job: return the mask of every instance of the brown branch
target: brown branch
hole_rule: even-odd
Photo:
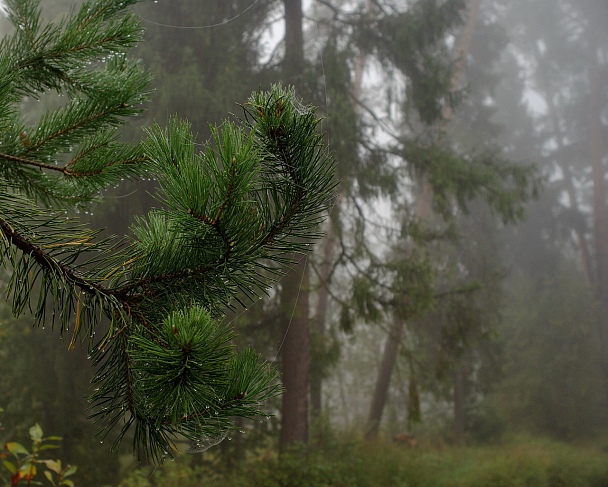
[[[76,158],[72,159],[69,163],[64,166],[57,166],[7,154],[0,153],[0,159],[36,167],[40,169],[45,169],[61,173],[66,176],[75,177],[86,177],[99,175],[106,169],[113,166],[139,163],[145,161],[145,157],[138,157],[134,159],[126,159],[114,162],[96,171],[82,172],[74,171],[68,168],[76,163],[75,162],[85,154],[83,153],[79,154]],[[88,152],[102,146],[97,146],[87,151]]]
[[[168,281],[174,281],[192,277],[196,275],[203,275],[225,264],[230,256],[232,251],[232,245],[228,245],[225,253],[218,261],[213,264],[207,264],[194,269],[185,270],[159,275],[137,279],[136,281],[128,283],[121,287],[116,289],[107,289],[107,294],[112,295],[122,302],[129,302],[133,303],[142,301],[148,294],[152,293],[150,285]],[[130,294],[136,288],[142,288],[141,292]]]
[[[197,220],[210,226],[215,228],[216,227],[216,223],[214,219],[212,219],[206,215],[202,215],[202,214],[196,212],[190,208],[187,211],[188,214],[192,216]]]
[[[37,167],[41,169],[46,169],[61,172],[65,171],[63,167],[56,166],[27,159],[20,157],[7,154],[0,153],[0,159],[4,159],[13,162],[17,162],[17,163],[29,165]]]
[[[29,255],[44,269],[49,271],[58,270],[63,278],[67,281],[72,283],[84,292],[88,294],[95,294],[95,291],[102,294],[112,294],[111,290],[103,286],[98,283],[89,281],[80,273],[52,257],[40,247],[32,243],[24,236],[15,230],[9,223],[0,218],[0,229],[11,243],[25,254]]]

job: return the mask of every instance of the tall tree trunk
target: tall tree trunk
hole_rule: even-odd
[[[367,422],[366,438],[370,439],[377,436],[383,413],[387,400],[391,377],[396,363],[399,348],[399,344],[403,333],[403,320],[394,312],[392,323],[386,340],[380,365],[378,372]]]
[[[452,75],[451,86],[453,91],[459,90],[465,74],[467,63],[467,57],[471,47],[473,34],[475,30],[478,21],[481,8],[482,0],[472,0],[469,7],[467,17],[467,21],[459,37],[457,52],[457,58]],[[444,123],[448,123],[452,116],[452,108],[448,103],[443,112]]]
[[[541,93],[546,104],[549,118],[555,135],[558,150],[563,153],[565,152],[564,141],[564,135],[560,127],[558,114],[554,99],[550,81],[547,77],[544,69],[539,69],[539,81]],[[580,255],[581,263],[587,284],[589,289],[593,289],[594,284],[593,269],[591,255],[584,233],[583,229],[578,226],[573,230]],[[560,166],[563,172],[565,187],[570,207],[578,214],[582,214],[579,208],[571,169],[568,161],[564,161]],[[538,47],[535,43],[535,54],[536,62],[542,65],[543,61],[543,56]]]
[[[452,372],[453,388],[454,417],[452,427],[453,439],[454,445],[462,445],[464,442],[464,438],[466,427],[466,404],[465,371],[462,365],[457,365]]]
[[[458,56],[456,67],[453,74],[451,84],[453,90],[459,90],[466,74],[467,58],[468,54],[471,48],[473,35],[478,22],[482,3],[483,0],[472,0],[468,8],[467,20],[459,39],[457,52]],[[464,443],[464,437],[466,422],[466,396],[464,386],[465,380],[463,368],[460,364],[456,364],[453,376],[453,439],[456,445]],[[444,114],[444,123],[448,124],[452,116],[451,105],[447,105]]]
[[[283,61],[284,67],[284,74],[287,82],[295,82],[302,71],[304,64],[303,29],[303,25],[302,0],[284,0],[285,20],[285,57]]]
[[[325,340],[326,330],[327,310],[329,302],[329,282],[333,268],[332,259],[338,244],[338,239],[333,226],[333,222],[330,218],[327,234],[324,241],[324,255],[319,277],[321,281],[318,293],[318,301],[315,319],[315,337],[322,345]],[[351,100],[351,105],[355,113],[359,108],[358,101],[361,97],[364,69],[367,57],[367,52],[363,52],[355,59],[353,82],[350,88]],[[313,418],[319,417],[322,409],[322,374],[317,372],[311,375],[310,395],[311,399],[311,413]],[[368,1],[368,12],[375,12],[377,8],[373,1]],[[342,199],[339,197],[332,212],[339,213]]]
[[[329,304],[329,288],[333,266],[332,261],[337,243],[337,237],[332,227],[333,223],[329,220],[328,231],[323,243],[323,260],[320,269],[319,275],[320,285],[317,294],[318,297],[314,322],[315,326],[313,336],[319,351],[323,349],[327,332],[326,328],[327,312]],[[322,380],[324,371],[312,364],[311,368],[310,387],[311,413],[312,418],[319,418],[322,408]]]
[[[372,438],[377,435],[383,412],[387,399],[391,376],[397,360],[399,345],[403,332],[405,322],[396,310],[393,313],[393,319],[385,344],[382,358],[376,381],[376,385],[369,410],[366,438]],[[422,177],[419,184],[421,189],[418,198],[415,210],[415,214],[418,220],[422,222],[426,221],[430,216],[432,209],[432,191],[426,178]],[[402,299],[408,298],[403,295]]]
[[[590,17],[589,48],[589,80],[590,94],[589,117],[589,145],[592,168],[593,190],[593,207],[597,294],[600,304],[600,333],[603,350],[603,368],[606,385],[606,393],[608,396],[608,210],[606,202],[606,186],[603,159],[605,150],[602,137],[601,108],[601,83],[599,71],[597,54],[598,48],[594,30],[594,21]]]
[[[309,436],[309,369],[310,356],[309,335],[309,289],[308,269],[305,258],[302,261],[294,266],[293,272],[282,281],[281,302],[281,317],[284,324],[283,332],[284,336],[282,351],[283,384],[285,389],[283,396],[280,444],[283,450],[296,443],[307,443]]]
[[[310,336],[308,282],[308,270],[305,259],[295,256],[299,263],[295,264],[292,272],[281,281],[281,315],[284,325],[284,340],[282,350],[282,379],[285,390],[282,403],[280,446],[282,450],[296,443],[307,443],[309,436],[309,388]],[[302,0],[284,0],[285,20],[285,57],[283,61],[284,81],[296,85],[304,66],[303,25]]]

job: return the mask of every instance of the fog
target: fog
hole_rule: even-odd
[[[252,92],[278,82],[293,86],[304,101],[317,107],[324,142],[336,161],[336,190],[318,238],[262,299],[244,297],[222,319],[236,331],[235,348],[252,347],[279,370],[285,393],[264,403],[267,416],[239,422],[225,440],[200,453],[176,455],[193,470],[227,472],[236,465],[258,473],[240,485],[264,485],[261,463],[303,443],[312,453],[345,441],[392,449],[408,454],[541,441],[603,449],[608,438],[608,214],[606,171],[608,156],[608,4],[600,0],[368,0],[233,0],[158,0],[129,7],[140,16],[147,35],[133,52],[154,77],[154,92],[145,112],[120,131],[123,141],[139,140],[154,121],[164,126],[174,113],[190,122],[200,145],[211,135],[210,125],[243,115],[241,106]],[[86,344],[69,352],[56,331],[34,327],[27,312],[16,319],[5,301],[0,302],[0,414],[2,443],[27,436],[28,427],[40,422],[45,434],[63,436],[61,455],[79,468],[77,485],[135,485],[129,439],[116,456],[93,435],[100,427],[85,418],[92,370]],[[113,234],[128,235],[134,218],[163,203],[153,199],[155,181],[132,182],[102,191],[106,199],[90,208],[84,222]],[[51,95],[24,99],[21,108],[32,121],[59,102]],[[42,0],[43,18],[56,23],[74,2]],[[3,290],[10,280],[10,267],[0,274]],[[12,32],[6,19],[1,18],[0,33]]]

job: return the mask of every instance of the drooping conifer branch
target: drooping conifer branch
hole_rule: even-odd
[[[42,26],[37,0],[9,0],[12,21],[22,27],[0,44],[0,207],[1,260],[14,269],[9,289],[16,314],[31,306],[39,323],[45,322],[51,300],[63,331],[74,322],[70,348],[79,336],[91,339],[104,318],[110,325],[97,343],[90,342],[92,361],[100,367],[93,381],[96,389],[91,396],[94,418],[104,421],[104,435],[120,424],[117,442],[133,427],[135,452],[158,462],[174,448],[175,435],[182,435],[196,443],[211,437],[216,444],[232,426],[233,418],[261,415],[263,401],[279,393],[276,371],[251,350],[236,352],[230,343],[233,331],[218,319],[242,293],[251,298],[271,285],[267,271],[277,273],[295,251],[304,251],[304,242],[317,235],[315,228],[326,213],[334,184],[332,159],[322,148],[313,107],[304,107],[292,90],[276,86],[251,96],[246,123],[228,122],[213,131],[213,140],[198,151],[188,124],[174,119],[166,130],[153,126],[142,144],[118,144],[114,129],[136,113],[149,92],[149,76],[137,63],[129,62],[124,54],[142,34],[137,19],[123,10],[132,0],[89,0],[61,24]],[[131,241],[98,238],[98,234],[48,206],[67,206],[67,202],[90,203],[102,188],[140,173],[159,180],[159,208],[134,223]],[[35,126],[29,126],[21,119],[19,102],[24,94],[40,97],[51,90],[68,96],[68,104],[43,115]],[[112,59],[101,64],[104,55]]]

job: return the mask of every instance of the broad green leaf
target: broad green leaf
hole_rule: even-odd
[[[28,451],[24,446],[19,443],[15,442],[9,442],[5,444],[5,449],[8,450],[11,454],[16,455],[18,454],[29,455]]]
[[[54,486],[54,482],[52,474],[49,470],[47,470],[43,472],[45,476]]]
[[[29,433],[32,440],[38,440],[42,439],[43,433],[42,429],[38,423],[31,427],[30,426]]]
[[[63,480],[60,484],[68,487],[74,487],[74,485],[75,485],[73,481],[68,479],[69,480]]]
[[[65,477],[67,477],[73,475],[77,470],[77,466],[68,466],[63,475]]]
[[[17,472],[17,468],[16,467],[13,463],[6,460],[3,460],[3,463],[5,467],[11,474],[15,474]]]
[[[56,473],[60,473],[61,471],[61,461],[57,460],[58,461],[52,460],[43,460],[42,463],[44,463],[48,469]]]

